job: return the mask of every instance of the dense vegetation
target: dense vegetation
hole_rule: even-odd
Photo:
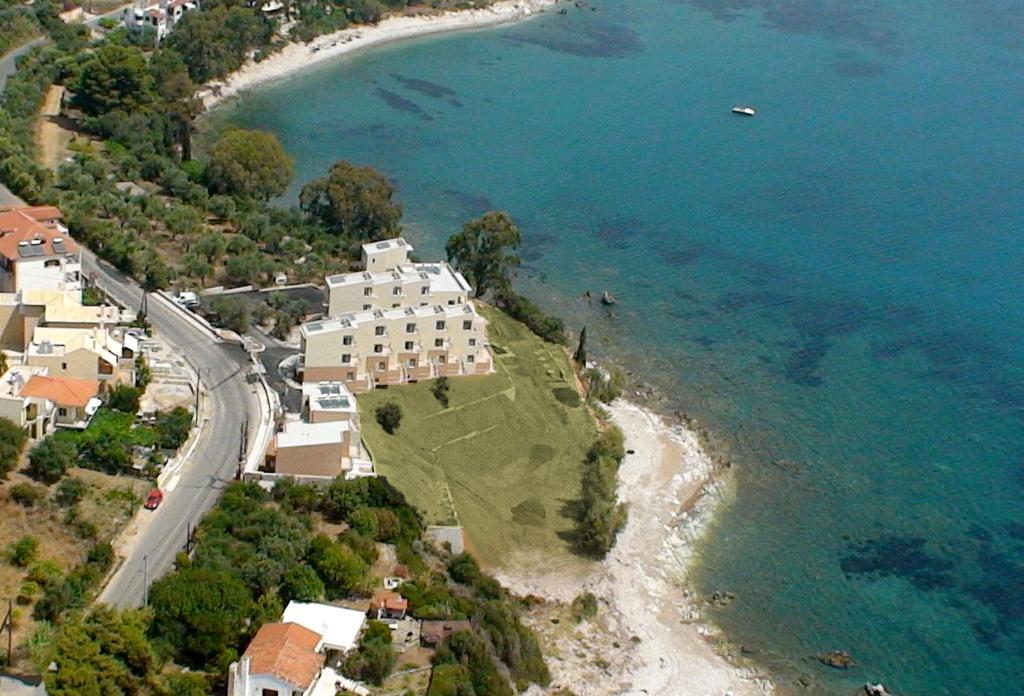
[[[602,432],[587,453],[581,486],[580,508],[577,515],[577,525],[578,540],[582,549],[597,556],[604,556],[614,545],[617,534],[625,524],[627,512],[625,504],[619,503],[617,497],[617,474],[620,463],[625,454],[622,433],[615,427]]]

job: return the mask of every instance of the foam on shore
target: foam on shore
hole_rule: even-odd
[[[483,28],[518,21],[535,15],[559,0],[502,0],[487,8],[430,14],[391,16],[374,25],[360,25],[318,37],[308,44],[293,43],[260,62],[249,61],[222,82],[211,83],[198,93],[207,110],[229,98],[263,83],[284,78],[324,62],[356,51],[397,41],[447,32]]]

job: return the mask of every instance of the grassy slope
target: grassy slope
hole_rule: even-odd
[[[444,410],[430,392],[431,382],[373,391],[358,397],[364,437],[372,451],[379,471],[418,505],[431,523],[453,523],[450,499],[475,551],[486,565],[499,565],[508,552],[521,548],[566,553],[569,546],[558,534],[569,530],[573,524],[562,512],[563,506],[578,496],[583,456],[597,434],[595,424],[583,405],[569,407],[556,400],[552,390],[572,388],[572,369],[563,351],[540,340],[521,324],[490,308],[482,309],[490,321],[489,338],[496,351],[496,375],[450,379],[450,407]],[[376,406],[391,400],[401,405],[404,416],[397,435],[387,436],[372,417]]]

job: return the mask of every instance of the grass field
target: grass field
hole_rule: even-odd
[[[445,410],[430,391],[433,381],[378,390],[358,396],[364,439],[371,450],[378,469],[423,512],[430,524],[462,523],[474,551],[486,565],[500,565],[509,552],[525,549],[569,553],[569,543],[561,536],[574,526],[562,508],[578,497],[583,456],[596,436],[596,425],[574,390],[571,365],[561,348],[544,343],[521,324],[486,306],[481,312],[491,321],[488,333],[496,358],[495,375],[450,378],[449,406]],[[399,404],[404,414],[397,434],[387,436],[375,421],[374,409],[389,400]]]

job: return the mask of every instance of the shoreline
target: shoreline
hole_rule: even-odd
[[[309,43],[291,43],[261,62],[249,61],[222,81],[212,82],[204,86],[197,94],[208,111],[243,92],[265,83],[290,77],[297,73],[339,57],[365,49],[405,40],[452,32],[486,28],[519,21],[538,15],[560,0],[501,0],[488,8],[449,11],[437,14],[406,15],[390,16],[373,25],[358,25],[320,36]]]
[[[662,694],[731,694],[735,696],[761,696],[774,693],[774,685],[761,669],[732,662],[721,632],[701,622],[699,602],[685,580],[694,554],[693,547],[728,491],[714,475],[719,470],[698,433],[684,425],[670,425],[655,412],[620,399],[608,408],[614,422],[624,433],[628,450],[619,470],[619,499],[630,505],[628,522],[607,558],[595,564],[576,563],[553,569],[548,558],[522,556],[511,559],[495,576],[515,594],[539,596],[568,606],[579,593],[591,592],[598,598],[599,610],[596,619],[570,627],[548,615],[534,617],[533,627],[546,643],[544,651],[554,678],[550,689],[567,688],[582,696],[629,693]]]

